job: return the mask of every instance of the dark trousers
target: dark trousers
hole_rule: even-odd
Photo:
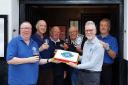
[[[62,75],[58,75],[54,76],[54,85],[64,85],[64,76]]]
[[[99,85],[100,81],[100,72],[93,72],[86,70],[80,70],[78,74],[78,80],[77,85]]]
[[[78,72],[80,70],[76,69],[72,69],[71,74],[71,81],[72,85],[76,85],[77,82]]]
[[[4,61],[0,61],[0,85],[9,85],[7,84],[8,82],[8,66],[6,62]]]
[[[44,69],[40,68],[39,71],[39,78],[37,84],[38,85],[53,85],[53,70],[51,69]]]
[[[101,78],[100,85],[112,85],[112,73],[113,75],[112,70],[112,65],[110,64],[106,64],[104,63],[102,67]]]
[[[58,64],[54,64],[53,66],[53,70],[54,80],[54,85],[64,85],[64,68],[62,63]]]

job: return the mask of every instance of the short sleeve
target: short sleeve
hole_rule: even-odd
[[[114,52],[118,53],[118,46],[117,39],[115,38],[113,38],[111,42],[110,47]]]
[[[12,59],[13,57],[17,56],[17,43],[15,39],[13,39],[13,41],[12,39],[8,45],[7,50],[6,59],[7,61]]]

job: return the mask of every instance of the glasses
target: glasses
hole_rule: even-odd
[[[70,31],[69,34],[77,33],[77,31]]]
[[[23,27],[25,28],[20,28],[23,29],[32,29],[29,27]]]
[[[88,29],[90,30],[85,30],[85,32],[92,32],[94,30],[92,29]]]

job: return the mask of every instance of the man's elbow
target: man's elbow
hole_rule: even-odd
[[[8,64],[16,64],[13,62],[15,62],[14,58],[12,59],[7,61]]]
[[[6,62],[9,64],[12,64],[11,60],[10,60]]]

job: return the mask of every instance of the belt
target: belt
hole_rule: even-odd
[[[90,70],[80,69],[81,72],[92,73],[100,73],[100,71],[94,71]]]

